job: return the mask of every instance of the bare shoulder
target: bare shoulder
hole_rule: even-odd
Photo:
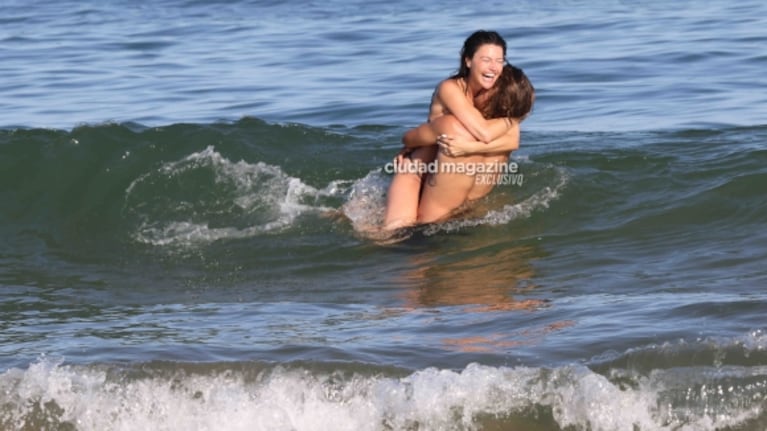
[[[440,82],[435,89],[431,101],[429,119],[430,121],[440,116],[448,114],[454,114],[453,110],[449,107],[458,107],[465,98],[462,85],[462,80],[453,78],[449,78]]]
[[[456,92],[454,91],[463,92],[463,81],[459,79],[453,78],[449,78],[440,82],[437,86],[435,93],[438,95],[444,94],[446,92]]]

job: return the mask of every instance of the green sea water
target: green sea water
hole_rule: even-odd
[[[765,107],[764,5],[757,3],[528,3],[477,5],[460,3],[228,2],[166,0],[159,2],[8,2],[0,19],[0,126],[0,430],[224,429],[229,430],[762,430],[766,428],[767,339],[765,335],[767,134]],[[404,241],[384,246],[369,239],[363,228],[381,218],[389,176],[385,168],[399,149],[402,132],[423,120],[433,86],[454,70],[462,38],[477,28],[495,28],[509,40],[509,60],[526,70],[538,91],[533,115],[523,123],[521,148],[510,156],[522,180],[498,186],[470,212],[444,223],[418,228]]]

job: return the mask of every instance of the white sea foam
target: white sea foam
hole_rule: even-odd
[[[183,159],[165,164],[156,170],[143,175],[132,182],[125,191],[126,211],[139,220],[134,237],[139,242],[155,245],[191,245],[225,239],[236,239],[277,232],[292,226],[297,218],[308,213],[318,213],[333,210],[322,202],[323,198],[337,197],[344,193],[343,181],[334,181],[321,189],[305,184],[301,179],[288,175],[279,167],[260,162],[250,163],[243,161],[231,162],[210,146],[204,150],[191,154]],[[209,182],[200,184],[202,174],[211,177]],[[157,193],[168,190],[167,194]]]
[[[439,430],[444,429],[468,430],[480,428],[482,421],[492,418],[503,423],[504,418],[519,417],[533,418],[546,410],[559,427],[599,430],[707,430],[742,424],[763,414],[764,385],[735,387],[741,397],[727,406],[718,405],[715,392],[707,400],[681,401],[674,405],[664,399],[664,392],[676,386],[695,388],[701,383],[690,379],[679,383],[662,373],[652,373],[625,387],[583,366],[567,366],[555,369],[494,367],[472,364],[459,371],[429,368],[401,377],[384,376],[380,373],[361,374],[349,371],[315,371],[305,368],[277,366],[248,374],[239,367],[222,371],[218,366],[207,371],[183,369],[156,371],[139,376],[103,367],[75,367],[41,359],[26,370],[12,369],[0,374],[0,427],[17,429],[30,424],[42,429],[53,423],[69,423],[83,431],[154,429],[159,430],[346,430],[355,431],[393,429]],[[753,374],[753,370],[741,369],[741,375]]]
[[[567,185],[569,177],[566,171],[560,167],[553,170],[552,184],[543,186],[528,197],[518,202],[511,204],[505,204],[501,209],[491,209],[483,216],[453,220],[431,227],[428,232],[433,233],[441,231],[453,231],[483,225],[500,225],[507,224],[515,220],[530,218],[534,212],[547,209],[552,202],[559,198],[561,193]]]
[[[386,194],[390,180],[381,169],[377,169],[370,172],[364,177],[356,181],[352,184],[348,199],[342,207],[342,211],[346,217],[350,220],[355,231],[361,233],[378,230],[383,223],[384,212],[386,205]]]

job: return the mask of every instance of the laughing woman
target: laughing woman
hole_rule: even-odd
[[[519,128],[517,123],[508,117],[493,118],[487,107],[497,91],[496,84],[504,69],[506,62],[506,42],[497,32],[480,30],[474,33],[465,40],[461,53],[459,70],[456,74],[438,84],[431,101],[428,118],[429,124],[444,116],[453,116],[474,141],[490,144],[494,151],[517,149],[519,142]],[[406,134],[402,141],[408,146],[395,157],[396,171],[387,194],[387,205],[382,229],[389,231],[413,225],[418,221],[418,209],[424,177],[423,173],[429,170],[423,166],[436,160],[438,148],[435,139],[425,144],[423,140],[417,143]]]

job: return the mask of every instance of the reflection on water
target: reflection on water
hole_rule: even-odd
[[[435,252],[422,253],[411,258],[411,269],[403,275],[404,285],[413,286],[405,294],[407,305],[417,307],[468,305],[470,311],[533,310],[545,304],[542,300],[523,300],[515,299],[515,295],[521,295],[534,289],[535,285],[531,281],[534,271],[529,258],[535,252],[529,245],[516,247],[487,247],[473,250],[439,254]]]
[[[464,352],[480,352],[485,353],[492,352],[496,352],[522,346],[527,346],[537,344],[545,336],[552,332],[573,326],[576,322],[569,320],[565,320],[552,323],[547,325],[508,331],[503,333],[499,332],[483,335],[464,337],[448,338],[444,339],[444,344],[451,348]]]
[[[534,270],[531,260],[541,253],[530,246],[511,246],[504,244],[449,253],[430,251],[410,257],[411,269],[403,274],[402,285],[410,286],[403,294],[406,305],[413,308],[451,306],[463,306],[464,313],[499,313],[499,319],[506,313],[533,313],[549,305],[549,300],[525,298],[535,292],[537,286],[533,282]],[[517,329],[493,326],[492,331],[469,334],[464,333],[442,339],[447,349],[467,352],[499,352],[523,345],[536,344],[549,333],[575,325],[573,321],[559,321],[535,326],[527,325]]]

